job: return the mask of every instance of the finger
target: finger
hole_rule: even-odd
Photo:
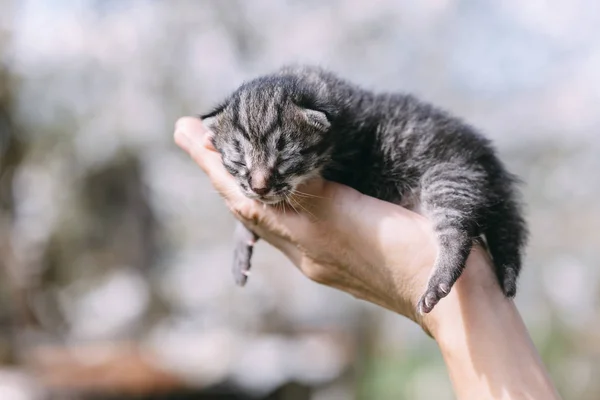
[[[202,146],[206,147],[209,150],[217,152],[212,143],[213,132],[209,131],[199,118],[187,117],[182,117],[176,122],[175,129],[175,141],[181,148],[189,152],[194,142],[200,142]]]
[[[218,192],[229,201],[236,203],[247,199],[240,192],[234,178],[227,172],[222,163],[221,157],[219,153],[215,151],[210,139],[210,132],[205,128],[200,119],[189,117],[185,117],[178,120],[176,124],[174,137],[177,144],[189,154],[208,176],[211,182]]]

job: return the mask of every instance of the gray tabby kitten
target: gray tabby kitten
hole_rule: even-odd
[[[514,296],[527,234],[526,225],[516,198],[515,177],[505,169],[490,143],[473,128],[450,115],[409,95],[394,93],[371,93],[317,67],[297,66],[284,68],[277,72],[245,83],[215,110],[201,117],[214,133],[213,144],[222,156],[224,166],[236,179],[246,197],[268,204],[280,203],[302,182],[317,175],[349,186],[367,195],[417,210],[433,222],[439,245],[439,252],[425,292],[419,302],[418,311],[428,313],[449,291],[462,272],[474,241],[484,236],[495,265],[495,272],[506,296]],[[239,285],[246,284],[253,244],[259,238],[239,223],[236,233],[236,248],[234,258],[234,276]]]

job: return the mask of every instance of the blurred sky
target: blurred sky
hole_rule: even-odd
[[[152,70],[172,62],[173,84],[187,87],[191,99],[196,92],[198,107],[210,104],[236,86],[240,81],[292,61],[307,61],[327,65],[367,86],[378,89],[412,91],[467,116],[499,140],[524,135],[596,138],[600,116],[595,111],[600,99],[600,59],[600,5],[594,0],[552,2],[542,1],[393,1],[282,1],[223,2],[215,8],[215,1],[178,1],[176,10],[167,11],[168,3],[149,1],[60,1],[24,0],[17,4],[16,19],[12,22],[15,33],[13,55],[18,70],[29,77],[43,75],[55,68],[79,70],[81,63],[92,63],[109,71],[127,62],[138,79],[152,80]],[[51,96],[70,106],[86,101],[86,93],[75,93],[62,85],[62,93],[55,87]],[[171,39],[179,40],[166,50],[162,59],[141,66],[139,57]],[[232,34],[223,34],[233,24],[239,31]],[[222,10],[228,7],[236,8],[230,16]]]

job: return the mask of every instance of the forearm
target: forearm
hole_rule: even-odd
[[[446,363],[458,399],[560,399],[547,373],[531,340],[513,301],[504,297],[497,285],[486,256],[481,253],[471,255],[472,260],[448,297],[440,303],[430,318],[431,332],[438,343]]]

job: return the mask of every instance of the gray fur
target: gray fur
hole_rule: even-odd
[[[419,303],[419,311],[427,313],[446,295],[461,274],[474,240],[484,234],[495,265],[495,271],[505,295],[514,296],[527,234],[526,225],[517,201],[516,180],[502,165],[489,141],[467,124],[443,111],[406,94],[394,93],[373,94],[317,67],[298,66],[284,68],[277,72],[245,83],[214,111],[203,116],[215,134],[213,140],[216,149],[222,154],[224,166],[236,178],[245,196],[271,204],[283,201],[299,183],[315,175],[350,186],[367,195],[415,209],[432,220],[438,238],[439,252],[426,289]],[[245,276],[250,266],[250,251],[236,251],[234,267],[237,282],[245,283]],[[249,245],[238,240],[236,249]],[[249,233],[235,237],[254,237]]]

